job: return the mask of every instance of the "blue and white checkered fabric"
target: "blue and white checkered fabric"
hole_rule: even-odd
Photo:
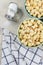
[[[3,29],[3,37],[2,50],[2,58],[1,65],[43,65],[43,59],[42,61],[43,51],[43,46],[41,49],[40,47],[34,48],[28,48],[22,45],[18,39],[17,35],[16,35],[12,33],[7,30]]]

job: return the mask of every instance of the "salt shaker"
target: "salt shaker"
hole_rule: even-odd
[[[8,17],[6,18],[12,21],[19,21],[21,18],[23,14],[21,10],[22,9],[19,9],[17,4],[12,2],[11,2],[8,7],[8,10],[6,15],[4,16]]]

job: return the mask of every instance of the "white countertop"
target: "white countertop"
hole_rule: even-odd
[[[15,33],[17,32],[18,25],[21,23],[21,20],[17,22],[8,21],[5,17],[5,15],[8,9],[7,9],[10,2],[14,2],[18,4],[19,8],[22,9],[23,13],[23,16],[24,18],[29,16],[26,16],[27,13],[25,9],[24,4],[25,0],[0,0],[0,26],[6,28]],[[16,31],[15,29],[16,27]]]
[[[26,15],[27,13],[25,9],[24,4],[25,0],[0,0],[0,27],[5,28],[6,28],[10,31],[16,34],[17,34],[17,30],[19,25],[23,19],[23,17],[25,18],[29,17]],[[10,2],[14,2],[18,4],[19,8],[22,9],[23,13],[23,15],[22,19],[21,20],[17,22],[13,22],[6,19],[5,16],[6,13],[8,9],[7,9]],[[1,58],[1,42],[2,44],[1,38],[1,34],[0,37],[0,56]],[[1,60],[2,59],[0,59],[0,60]]]

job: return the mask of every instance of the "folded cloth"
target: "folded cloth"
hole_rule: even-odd
[[[42,46],[40,47],[35,47],[37,48],[33,47],[35,48],[30,48],[26,47],[20,43],[20,41],[18,39],[17,35],[12,33],[5,29],[3,29],[3,36],[2,49],[2,56],[1,65],[43,65],[43,57],[42,59],[43,53],[43,47]]]

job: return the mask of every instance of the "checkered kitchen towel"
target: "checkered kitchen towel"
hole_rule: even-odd
[[[43,46],[41,49],[40,47],[34,48],[28,48],[22,45],[18,39],[17,35],[16,35],[12,33],[7,30],[3,29],[3,37],[2,50],[2,56],[1,65],[43,65],[43,59],[42,61],[43,51]]]

